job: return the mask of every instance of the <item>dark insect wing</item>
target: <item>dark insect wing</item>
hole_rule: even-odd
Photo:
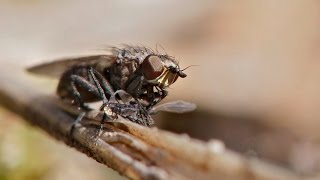
[[[37,74],[55,78],[59,78],[65,71],[73,66],[78,65],[84,64],[89,65],[93,65],[99,63],[104,63],[109,64],[113,63],[111,61],[115,61],[115,60],[114,56],[110,55],[103,55],[99,54],[101,55],[93,55],[73,57],[64,58],[52,61],[52,62],[45,63],[27,68],[27,71]],[[112,63],[108,63],[108,62],[110,62]]]
[[[184,113],[194,111],[196,109],[196,105],[193,103],[182,101],[173,101],[171,102],[165,103],[152,108],[149,113],[152,114],[154,114],[160,111],[170,112],[175,113]]]

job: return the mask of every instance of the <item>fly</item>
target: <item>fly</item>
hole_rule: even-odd
[[[121,115],[136,123],[149,126],[153,124],[150,114],[152,114],[152,110],[160,101],[166,97],[168,93],[167,88],[175,82],[179,77],[184,78],[187,76],[180,67],[174,57],[156,52],[149,48],[141,46],[125,46],[121,48],[114,47],[110,48],[110,54],[102,54],[63,59],[35,66],[27,69],[28,71],[39,74],[53,77],[60,78],[57,89],[57,95],[63,100],[76,105],[85,110],[91,109],[85,104],[102,100],[102,105],[100,108],[107,115]],[[141,116],[143,120],[138,120]],[[102,119],[102,124],[105,118]],[[125,100],[123,96],[126,96]]]

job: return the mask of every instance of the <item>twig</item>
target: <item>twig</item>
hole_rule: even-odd
[[[90,124],[83,123],[74,129],[72,136],[70,136],[70,129],[75,119],[71,114],[79,114],[80,112],[77,108],[63,104],[48,89],[43,87],[39,81],[23,71],[23,70],[6,65],[6,70],[2,69],[0,77],[0,103],[10,110],[24,117],[30,123],[39,127],[56,138],[62,140],[67,144],[71,146],[113,169],[123,175],[133,179],[246,179],[301,179],[291,171],[254,159],[250,159],[225,149],[222,143],[218,141],[212,141],[208,143],[193,139],[186,135],[179,135],[154,128],[144,127],[130,122],[120,117],[116,122],[106,123],[104,133],[98,138],[96,137],[97,129],[90,120]],[[99,112],[93,111],[87,114],[87,118],[94,120],[99,120],[101,115]]]

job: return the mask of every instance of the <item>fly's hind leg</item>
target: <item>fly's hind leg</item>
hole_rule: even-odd
[[[108,80],[104,78],[101,74],[92,67],[89,67],[88,72],[88,76],[92,79],[95,84],[101,98],[103,102],[103,104],[100,109],[102,110],[106,105],[107,105],[108,101],[106,94],[106,93],[110,95],[109,97],[113,95],[115,93],[111,85],[108,81]]]
[[[69,135],[72,137],[74,130],[75,129],[77,125],[79,125],[81,121],[84,117],[86,113],[87,112],[81,112],[78,116],[76,120],[73,122],[70,130]]]
[[[81,108],[85,110],[89,110],[89,107],[85,105],[80,93],[78,90],[78,86],[80,86],[87,90],[87,91],[92,93],[98,96],[100,95],[98,89],[91,83],[84,78],[80,76],[76,75],[71,75],[71,82],[72,92],[74,96],[78,102],[80,107]]]
[[[94,68],[90,67],[89,66],[88,72],[88,76],[93,80],[95,84],[99,94],[102,99],[103,103],[101,107],[100,108],[101,111],[103,111],[103,117],[100,123],[100,128],[98,134],[99,137],[101,133],[102,133],[104,125],[105,122],[108,117],[108,116],[104,109],[108,104],[109,101],[108,100],[106,96],[106,93],[108,93],[111,97],[114,93],[114,91],[112,87],[106,79],[97,71]]]
[[[77,100],[80,108],[86,110],[87,110],[90,108],[86,105],[85,105],[83,100],[74,82],[71,82],[72,91],[73,95]]]
[[[86,110],[84,111],[90,110],[90,108],[84,104],[84,102],[78,90],[79,85],[80,86],[99,97],[99,93],[97,88],[91,83],[84,78],[80,76],[76,75],[71,75],[71,82],[72,92],[74,96],[77,100],[81,109]],[[71,137],[75,128],[81,121],[85,115],[86,112],[81,112],[81,114],[79,114],[77,118],[74,122],[71,127],[70,134]]]

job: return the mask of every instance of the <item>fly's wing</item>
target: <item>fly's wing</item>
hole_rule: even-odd
[[[108,64],[112,64],[115,60],[114,56],[110,55],[87,55],[89,56],[74,57],[64,58],[50,62],[46,63],[27,68],[27,71],[37,74],[55,78],[59,78],[66,70],[76,65],[82,65],[80,64],[91,65],[97,65],[102,63],[103,65],[107,66]]]
[[[193,103],[182,101],[173,101],[171,102],[165,103],[157,106],[151,109],[150,114],[154,114],[160,111],[170,112],[175,113],[184,113],[194,111],[196,109],[196,105]]]

